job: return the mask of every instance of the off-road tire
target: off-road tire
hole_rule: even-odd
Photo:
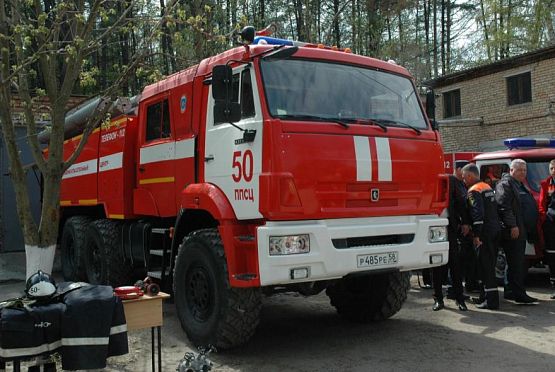
[[[220,349],[229,349],[245,343],[252,337],[259,322],[259,316],[261,308],[261,293],[260,288],[232,288],[229,283],[227,264],[223,245],[217,229],[204,229],[193,232],[186,236],[180,246],[175,265],[173,285],[174,297],[178,315],[182,327],[191,341],[198,346],[215,346]]]
[[[85,248],[85,261],[88,280],[91,284],[95,284],[110,285],[114,287],[132,284],[131,267],[125,261],[123,254],[121,234],[121,223],[106,219],[100,219],[90,223],[86,231]]]
[[[84,254],[84,250],[86,230],[87,226],[91,223],[92,219],[87,216],[74,216],[67,219],[64,225],[60,242],[61,257],[62,271],[64,279],[68,281],[83,281],[87,279],[85,271]]]
[[[344,278],[327,288],[326,293],[330,299],[331,305],[335,307],[339,314],[349,320],[362,323],[365,323],[387,319],[397,313],[406,299],[408,291],[410,287],[410,272],[397,272],[391,273],[362,276],[351,276]]]

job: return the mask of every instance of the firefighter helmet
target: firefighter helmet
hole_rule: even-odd
[[[56,290],[56,286],[55,282],[49,274],[45,273],[38,269],[38,272],[34,274],[29,277],[26,283],[26,287],[25,292],[28,297],[36,299],[42,299],[47,298],[55,294]]]

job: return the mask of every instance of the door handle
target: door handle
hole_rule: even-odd
[[[139,166],[138,170],[141,172],[144,172],[146,170],[143,166]]]
[[[211,161],[215,159],[214,155],[210,154],[206,156],[205,157],[205,162]]]

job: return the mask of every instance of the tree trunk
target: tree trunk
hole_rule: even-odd
[[[434,77],[438,77],[438,48],[437,21],[437,0],[432,0],[433,2],[433,63]]]
[[[341,48],[340,31],[339,24],[340,20],[339,7],[339,0],[333,0],[333,5],[334,15],[333,24],[335,44],[338,48]]]
[[[489,34],[487,21],[485,11],[484,0],[480,0],[480,5],[482,24],[484,35],[488,60],[492,62],[491,44],[490,46],[489,38]]]
[[[429,39],[430,31],[430,0],[424,0],[424,18],[425,26],[424,24],[425,30],[425,49],[426,77],[430,79],[432,75],[431,68],[431,62],[430,51],[431,53],[430,44],[430,37]]]

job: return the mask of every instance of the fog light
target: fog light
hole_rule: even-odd
[[[430,262],[430,264],[441,264],[443,261],[443,255],[441,254],[433,254],[429,256]]]
[[[301,234],[303,235],[281,236],[269,236],[269,255],[286,255],[308,253],[310,252],[310,242],[308,234]]]
[[[309,269],[308,267],[304,267],[302,268],[295,268],[290,270],[290,275],[291,279],[305,279],[309,277]]]
[[[432,243],[441,242],[447,241],[447,230],[446,226],[433,226],[429,228],[428,242]]]

